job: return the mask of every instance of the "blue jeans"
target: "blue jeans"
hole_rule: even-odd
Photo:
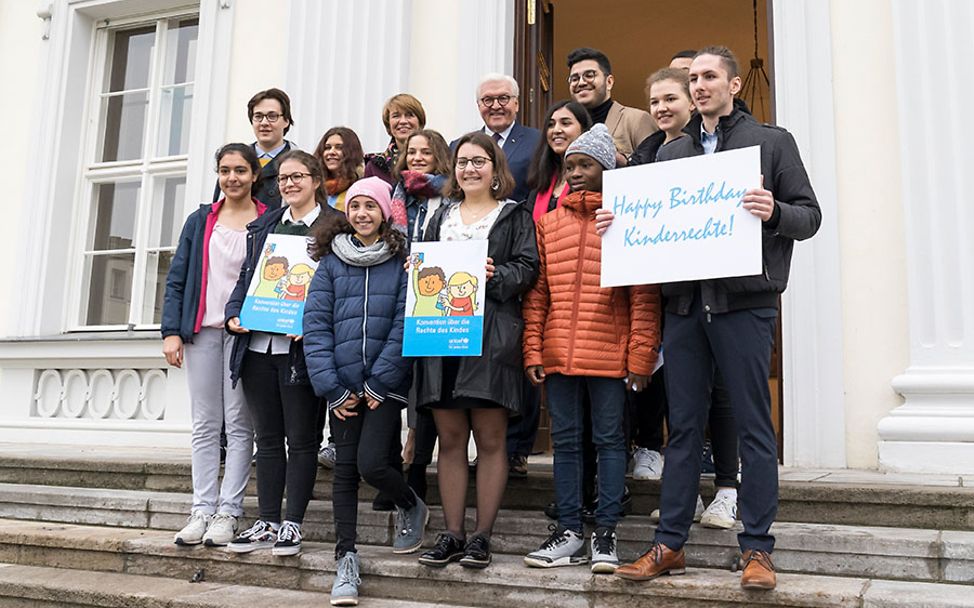
[[[621,516],[627,458],[624,429],[625,385],[622,379],[588,377],[551,374],[545,380],[554,444],[554,475],[556,500],[560,526],[580,533],[582,529],[581,515],[583,466],[582,453],[583,415],[583,392],[588,391],[591,403],[592,439],[597,452],[598,494],[599,501],[595,514],[596,525],[614,528]]]

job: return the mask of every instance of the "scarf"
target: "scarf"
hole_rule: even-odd
[[[393,137],[388,146],[383,152],[370,154],[366,158],[366,163],[372,162],[380,169],[389,174],[391,174],[398,158],[399,150],[395,139]]]
[[[544,214],[548,212],[550,203],[557,180],[557,177],[553,177],[551,182],[548,187],[544,192],[539,192],[536,197],[532,215],[535,222],[539,221]],[[558,197],[557,205],[560,207],[566,195],[570,191],[567,182]]]
[[[333,238],[331,245],[332,252],[340,259],[348,265],[360,267],[371,267],[382,263],[392,258],[393,254],[388,244],[381,238],[371,245],[367,246],[359,244],[352,234],[340,233]]]
[[[405,232],[409,232],[410,240],[417,240],[425,223],[426,216],[431,212],[426,204],[417,204],[442,196],[441,191],[446,181],[445,176],[406,170],[399,174],[401,178],[394,189],[392,196],[392,205],[395,216],[396,209],[403,209],[407,217],[407,222],[400,227],[397,222],[396,226]],[[407,226],[411,223],[408,219],[410,205],[419,206],[413,213],[411,231]]]
[[[336,177],[334,178],[326,179],[324,183],[325,189],[329,196],[335,196],[347,190],[358,178]]]

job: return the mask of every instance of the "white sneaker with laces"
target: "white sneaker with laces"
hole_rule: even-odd
[[[545,568],[575,565],[587,563],[588,559],[584,552],[585,543],[581,533],[551,525],[552,533],[539,549],[525,556],[524,562],[527,566]]]
[[[211,516],[201,511],[193,511],[189,517],[185,526],[175,535],[174,540],[175,544],[184,546],[200,544],[203,540],[204,535],[211,520]]]
[[[276,556],[288,556],[297,555],[301,550],[301,539],[300,526],[294,522],[284,521],[281,526],[278,532],[277,540],[272,549],[272,554]]]
[[[737,513],[737,505],[736,494],[722,492],[718,492],[714,500],[706,509],[702,515],[700,522],[704,527],[719,529],[731,529],[735,524]]]
[[[643,480],[660,479],[663,468],[663,456],[657,451],[646,448],[637,448],[633,457],[634,464],[633,475],[633,479],[638,480]]]
[[[693,522],[695,523],[699,523],[705,510],[702,498],[698,495],[695,507]],[[650,523],[655,524],[659,522],[660,514],[660,509],[654,509],[650,515]]]
[[[238,529],[238,522],[236,517],[227,513],[219,513],[213,516],[203,537],[203,543],[207,546],[224,546],[234,539]]]

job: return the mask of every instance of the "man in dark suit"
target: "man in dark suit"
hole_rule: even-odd
[[[257,92],[248,103],[248,116],[257,140],[252,144],[258,156],[262,169],[251,194],[271,209],[275,209],[281,207],[281,199],[277,179],[278,175],[277,158],[292,148],[292,144],[284,138],[293,124],[290,99],[283,90],[273,88]],[[214,194],[214,203],[223,196],[217,184]]]
[[[494,138],[505,154],[516,183],[511,199],[520,202],[527,198],[530,189],[527,184],[528,171],[535,148],[541,136],[540,132],[536,129],[524,126],[516,122],[516,117],[519,107],[519,85],[511,76],[498,73],[484,75],[477,89],[477,105],[484,122],[483,131]],[[456,139],[451,144],[451,150],[455,149]]]

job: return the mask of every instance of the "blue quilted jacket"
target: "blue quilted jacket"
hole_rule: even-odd
[[[327,399],[329,409],[337,408],[349,395],[368,395],[381,402],[391,398],[401,406],[406,403],[410,380],[410,361],[401,357],[407,281],[402,259],[395,257],[370,267],[353,266],[343,261],[333,253],[321,259],[308,293],[303,319],[305,356],[310,379],[316,394]]]

